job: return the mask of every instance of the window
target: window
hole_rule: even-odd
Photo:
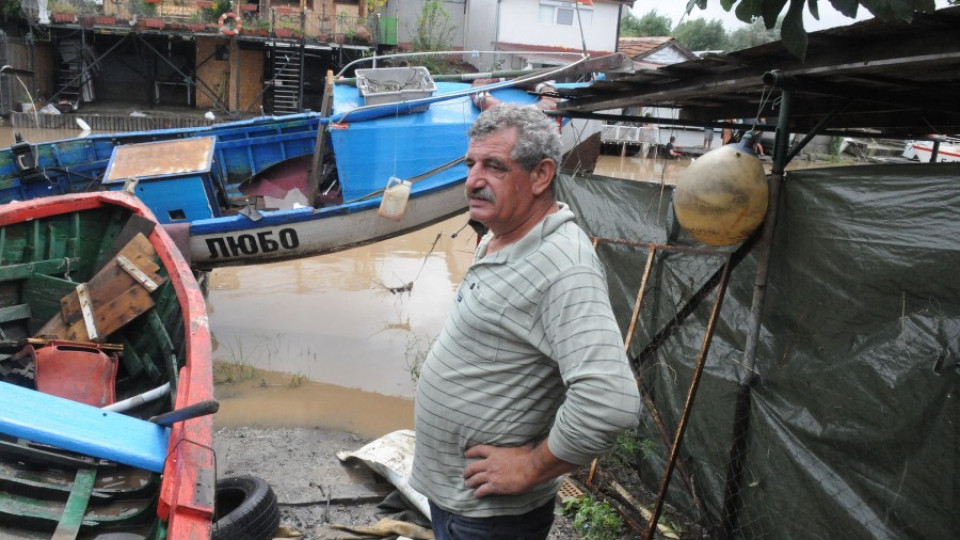
[[[539,8],[539,22],[546,24],[551,24],[573,26],[577,24],[577,16],[575,3],[553,0],[541,0]],[[584,28],[590,27],[592,16],[592,8],[587,6],[580,6],[580,20]]]

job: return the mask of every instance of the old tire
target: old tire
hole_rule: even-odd
[[[261,478],[246,475],[224,478],[217,482],[216,491],[214,522],[211,532],[211,540],[267,540],[273,538],[280,519],[277,498],[269,484]]]

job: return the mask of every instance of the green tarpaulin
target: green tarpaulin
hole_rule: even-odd
[[[826,168],[790,172],[784,181],[753,381],[744,394],[749,400],[745,461],[740,475],[729,472],[737,391],[747,379],[743,353],[757,268],[752,252],[733,270],[681,452],[703,507],[699,511],[689,488],[674,475],[668,503],[715,533],[726,522],[737,538],[960,538],[958,447],[960,363],[960,164],[899,164]],[[558,198],[570,204],[590,236],[645,242],[696,245],[674,222],[671,187],[610,178],[563,176]],[[644,384],[671,433],[677,426],[714,298],[713,294],[638,368]],[[629,351],[633,358],[723,263],[723,258],[658,251],[645,295],[638,331]],[[613,302],[625,333],[647,258],[647,248],[601,243],[597,249],[607,268]],[[651,452],[640,466],[656,492],[666,452]],[[735,476],[736,509],[724,518],[724,492],[731,476]],[[642,429],[655,433],[647,412]]]

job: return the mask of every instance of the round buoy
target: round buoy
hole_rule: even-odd
[[[239,16],[231,12],[225,12],[220,16],[219,21],[220,32],[225,35],[230,36],[236,35],[241,31],[242,23]],[[231,27],[227,25],[227,21],[233,19],[233,26]]]
[[[738,145],[726,145],[705,154],[691,163],[681,176],[674,192],[674,210],[679,223],[688,233],[701,243],[714,246],[725,246],[744,241],[763,221],[768,206],[768,187],[764,170],[756,156]]]

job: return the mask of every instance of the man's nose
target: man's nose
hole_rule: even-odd
[[[480,186],[484,183],[484,178],[479,166],[475,165],[468,170],[466,181],[466,186],[469,190]]]

